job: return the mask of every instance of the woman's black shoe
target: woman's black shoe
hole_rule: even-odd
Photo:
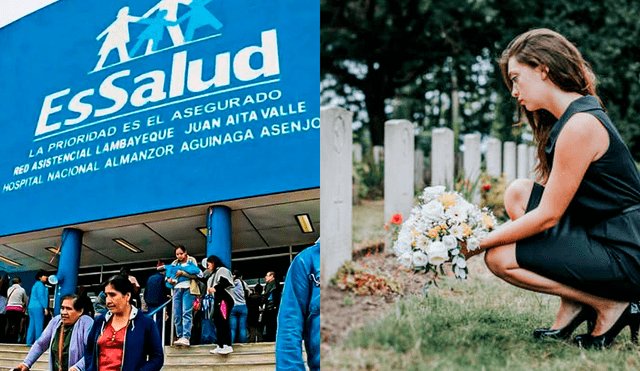
[[[587,320],[588,331],[591,333],[595,326],[595,322],[597,315],[593,308],[585,305],[575,318],[566,326],[560,329],[538,329],[534,330],[533,335],[535,339],[568,339],[578,326]]]
[[[611,346],[619,332],[627,326],[629,326],[631,333],[631,340],[635,343],[637,343],[638,337],[638,332],[640,328],[640,311],[638,306],[635,302],[630,304],[610,329],[602,335],[596,336],[589,334],[583,334],[575,336],[573,342],[577,345],[587,349],[596,349],[600,350]]]

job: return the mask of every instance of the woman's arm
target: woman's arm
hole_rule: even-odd
[[[87,315],[82,315],[78,320],[77,326],[79,326],[78,330],[80,330],[83,341],[83,348],[81,351],[83,355],[87,347],[87,343],[89,335],[92,325],[95,320]],[[85,361],[84,356],[79,359],[77,363],[71,367],[79,371],[85,371]]]
[[[26,365],[31,368],[41,355],[49,349],[50,342],[57,327],[56,324],[58,321],[51,320],[45,329],[42,334],[35,342],[32,346],[27,356],[23,362]]]
[[[292,262],[286,277],[280,307],[278,314],[278,329],[277,333],[275,354],[276,358],[276,364],[284,370],[305,370],[304,361],[302,357],[302,344],[304,327],[311,296],[311,291],[310,282],[308,276],[310,272],[310,262],[305,262],[304,259],[311,259],[310,255],[305,254],[304,256],[298,255]]]
[[[39,289],[38,301],[44,309],[46,314],[47,311],[48,305],[48,291],[45,285],[43,283]]]
[[[537,208],[510,223],[506,223],[481,241],[480,248],[489,248],[509,244],[544,231],[556,225],[566,210],[579,187],[590,164],[599,158],[606,152],[609,142],[607,131],[597,118],[587,113],[578,113],[570,118],[560,133],[556,143],[552,169],[540,202]]]

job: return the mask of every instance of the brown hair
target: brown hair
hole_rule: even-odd
[[[584,59],[579,50],[568,40],[560,34],[549,29],[534,29],[520,35],[510,42],[503,52],[499,63],[504,80],[510,91],[514,85],[509,77],[508,64],[509,59],[513,57],[520,63],[533,68],[540,66],[547,69],[547,78],[562,90],[568,92],[576,92],[583,95],[593,95],[600,100],[596,94],[596,78],[589,64]],[[545,152],[546,143],[551,129],[558,119],[546,110],[542,109],[531,112],[521,105],[519,106],[519,117],[523,110],[532,129],[537,145],[538,164],[535,169],[539,180],[546,182],[550,172],[550,166],[547,160]]]

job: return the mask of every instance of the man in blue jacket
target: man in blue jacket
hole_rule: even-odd
[[[304,340],[307,356],[307,362],[310,371],[320,371],[320,240],[314,245],[300,252],[292,262],[286,277],[278,317],[278,323],[276,341],[276,371],[306,371],[302,354],[302,341]]]

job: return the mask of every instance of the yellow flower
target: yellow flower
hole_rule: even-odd
[[[473,232],[471,228],[465,223],[463,223],[459,226],[461,226],[463,230],[463,236],[466,237],[467,237],[473,234]]]
[[[487,228],[492,229],[493,227],[493,220],[490,216],[489,214],[485,213],[482,214],[482,219],[483,223]]]
[[[441,229],[446,231],[448,227],[446,224],[444,224],[440,225],[440,227]]]
[[[450,193],[446,193],[439,196],[438,200],[441,202],[445,209],[447,209],[452,206],[456,205],[456,199],[454,194]]]
[[[438,235],[438,231],[435,229],[430,229],[427,234],[428,237],[433,239],[434,237],[435,239]]]

